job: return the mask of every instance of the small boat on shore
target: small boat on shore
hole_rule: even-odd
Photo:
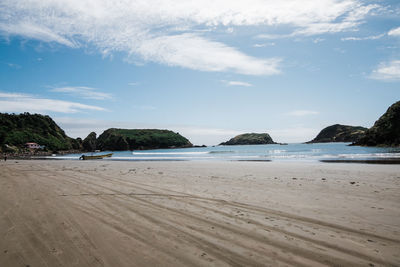
[[[110,154],[98,155],[93,155],[89,156],[87,155],[83,155],[78,159],[83,160],[88,160],[101,159],[105,158],[110,157],[114,154],[112,153],[108,153]]]

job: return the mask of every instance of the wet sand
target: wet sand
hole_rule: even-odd
[[[400,165],[341,164],[323,163],[231,162],[122,162],[100,161],[9,161],[0,163],[0,266],[229,266],[400,266]]]

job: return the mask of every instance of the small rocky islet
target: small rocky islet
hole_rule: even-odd
[[[244,133],[246,134],[241,134],[236,136],[232,138],[226,142],[221,143],[220,145],[248,145],[269,144],[277,144],[277,143],[273,141],[273,140],[268,133]]]

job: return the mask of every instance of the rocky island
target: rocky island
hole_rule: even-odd
[[[221,143],[220,145],[246,145],[265,144],[276,144],[278,143],[274,142],[268,133],[246,133],[244,134],[238,135],[226,142]]]
[[[358,140],[363,137],[367,128],[359,126],[352,126],[336,124],[327,127],[320,131],[320,132],[313,140],[306,142],[307,144],[316,143],[339,142],[354,142]]]
[[[366,131],[364,136],[359,140],[353,143],[353,145],[368,146],[400,146],[400,100],[389,107],[387,111],[375,122],[374,126]]]

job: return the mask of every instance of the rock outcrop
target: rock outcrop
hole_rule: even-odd
[[[354,143],[353,145],[368,146],[400,146],[400,100],[389,107],[387,111],[375,122],[374,126],[367,130],[364,137]]]
[[[246,133],[244,134],[238,135],[226,142],[221,143],[220,145],[246,145],[265,144],[276,144],[272,139],[269,134],[265,133]]]
[[[322,130],[314,139],[306,143],[310,144],[311,143],[317,143],[338,142],[356,142],[365,135],[367,128],[359,126],[352,126],[336,124],[327,127]]]

